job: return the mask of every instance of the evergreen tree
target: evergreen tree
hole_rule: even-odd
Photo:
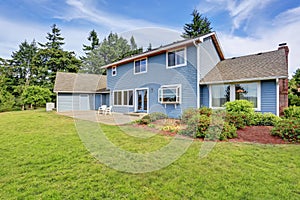
[[[89,34],[88,38],[87,39],[92,43],[89,45],[84,45],[83,43],[83,51],[87,54],[91,51],[98,47],[99,43],[99,39],[97,34],[95,30],[92,30]]]
[[[46,39],[49,41],[44,44],[39,43],[42,47],[50,49],[62,49],[62,45],[66,44],[62,41],[64,41],[64,39],[61,35],[60,31],[62,31],[58,28],[57,28],[56,24],[54,24],[50,27],[52,28],[51,33],[47,33]]]
[[[152,49],[152,44],[150,42],[147,49],[147,51],[151,51]]]
[[[87,73],[104,74],[105,70],[101,69],[101,66],[114,62],[121,59],[125,57],[127,53],[131,51],[131,46],[129,45],[127,40],[122,37],[120,37],[115,33],[110,33],[106,39],[105,37],[98,47],[92,50],[83,61],[82,68],[81,66],[81,71]]]
[[[205,17],[204,17],[195,9],[191,15],[193,16],[193,19],[191,23],[186,23],[184,26],[184,32],[182,35],[183,38],[194,38],[200,36],[200,35],[209,33],[213,30],[212,29],[210,25],[211,24],[209,20]]]
[[[36,74],[34,74],[34,67],[32,63],[33,59],[36,54],[38,50],[37,45],[36,47],[36,42],[33,40],[30,44],[25,40],[24,42],[19,45],[19,50],[13,52],[11,57],[12,57],[10,61],[10,65],[12,68],[13,72],[14,84],[17,85],[29,85],[31,80]]]
[[[136,50],[137,49],[137,45],[133,36],[131,36],[130,41],[130,46],[131,50]]]
[[[288,97],[289,101],[289,105],[293,105],[300,106],[300,68],[298,68],[292,78],[289,82],[289,92]]]

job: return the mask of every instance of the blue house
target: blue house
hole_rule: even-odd
[[[256,110],[262,112],[271,112],[278,115],[282,112],[283,108],[287,107],[288,55],[288,47],[284,44],[280,46],[278,50],[235,58],[225,59],[217,37],[215,33],[211,33],[195,38],[176,42],[141,54],[126,58],[102,67],[107,69],[107,88],[110,92],[110,101],[113,107],[114,112],[128,113],[133,112],[143,112],[147,113],[160,112],[166,113],[170,117],[179,117],[186,108],[198,108],[204,106],[214,108],[218,108],[222,107],[224,103],[238,99],[246,99],[253,102]]]
[[[215,33],[209,33],[196,38],[179,41],[165,46],[120,60],[102,67],[107,70],[106,80],[102,78],[102,85],[101,89],[93,87],[83,91],[80,87],[75,90],[71,88],[64,88],[64,77],[60,75],[62,80],[58,79],[55,90],[58,95],[57,104],[61,110],[68,110],[72,109],[69,105],[71,96],[76,104],[73,109],[81,110],[85,106],[80,104],[80,100],[75,99],[78,94],[81,99],[88,94],[91,99],[95,98],[94,103],[90,102],[90,110],[97,109],[100,105],[105,104],[113,106],[113,112],[127,113],[138,112],[148,113],[159,112],[165,113],[170,117],[179,118],[186,108],[199,108],[204,106],[212,108],[221,108],[226,102],[238,99],[245,99],[253,102],[256,111],[263,112],[271,112],[277,115],[282,114],[283,110],[288,104],[287,92],[288,88],[288,54],[289,50],[286,44],[281,44],[277,50],[257,54],[225,59],[217,37]],[[88,75],[79,75],[80,85],[97,85],[99,77],[92,78]],[[84,92],[84,95],[79,92]]]

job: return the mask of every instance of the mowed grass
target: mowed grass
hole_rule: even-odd
[[[172,164],[158,171],[148,173],[134,174],[117,171],[106,166],[92,156],[86,149],[77,133],[74,120],[51,112],[47,113],[43,111],[26,111],[20,112],[0,113],[0,199],[7,199],[300,199],[300,145],[268,145],[224,142],[217,143],[211,152],[204,158],[199,159],[199,151],[203,143],[195,140],[185,154]],[[149,138],[139,138],[130,136],[123,132],[123,128],[101,125],[111,142],[123,149],[142,153],[159,149],[173,139],[159,134]],[[131,129],[132,132],[142,130]]]

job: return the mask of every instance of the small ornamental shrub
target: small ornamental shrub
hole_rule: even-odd
[[[221,134],[219,138],[221,140],[225,140],[235,138],[238,136],[237,133],[237,128],[232,124],[227,123],[229,122],[224,122],[223,127]]]
[[[161,130],[171,132],[177,133],[180,129],[180,126],[178,125],[166,125],[167,126],[163,126],[161,129]]]
[[[184,111],[182,115],[181,120],[183,124],[187,124],[188,120],[192,118],[192,117],[197,115],[199,114],[198,109],[193,108],[189,108],[185,110]]]
[[[245,113],[250,113],[248,114],[254,113],[253,106],[254,106],[252,102],[245,100],[236,100],[234,101],[233,101],[225,103],[226,111],[228,112]]]
[[[147,125],[151,123],[150,116],[148,115],[146,115],[141,118],[142,119],[136,120],[137,124],[143,125]]]
[[[282,138],[287,141],[292,142],[300,142],[300,119],[298,118],[299,119],[293,118],[295,119],[283,119],[278,122],[271,131],[272,135],[278,136]]]
[[[198,111],[200,115],[204,115],[208,116],[208,117],[212,115],[212,109],[211,108],[203,107],[201,109],[200,107]]]
[[[281,121],[281,118],[277,116],[272,113],[265,113],[263,114],[259,112],[257,113],[255,113],[252,117],[253,121],[252,119],[252,125],[259,126],[274,126],[280,119]]]
[[[160,112],[155,112],[153,113],[152,113],[148,115],[149,117],[151,122],[156,121],[162,119],[166,119],[169,117],[165,114]]]
[[[187,122],[188,127],[192,128],[192,129],[196,130],[194,137],[198,138],[205,137],[206,131],[208,128],[210,124],[211,120],[211,118],[205,115],[201,115],[197,114],[199,115],[192,116],[192,118],[188,120],[188,124]]]
[[[287,118],[298,118],[299,120],[300,116],[300,107],[298,106],[299,107],[295,106],[291,106],[287,108],[284,110],[284,117]]]
[[[243,113],[230,112],[226,114],[226,119],[224,120],[230,124],[232,124],[238,129],[244,128],[244,127],[249,124],[247,122],[249,121],[250,115]]]

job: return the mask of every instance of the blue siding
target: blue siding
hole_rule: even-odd
[[[127,89],[148,88],[149,90],[149,112],[162,112],[167,114],[171,117],[179,117],[182,113],[183,110],[189,107],[196,107],[197,102],[196,99],[197,84],[196,49],[194,46],[187,47],[187,66],[169,69],[166,68],[166,54],[164,53],[156,56],[148,57],[147,73],[134,75],[133,70],[133,62],[122,65],[117,67],[117,76],[111,76],[111,69],[108,69],[107,86],[110,91]],[[181,84],[182,94],[182,103],[179,105],[163,105],[158,102],[158,89],[162,85],[171,85],[173,84]],[[119,112],[134,112],[134,107],[114,106],[112,111]],[[113,102],[113,96],[111,92],[110,102]]]
[[[206,38],[203,43],[200,44],[200,79],[204,77],[220,60],[220,58],[217,52],[213,42],[211,38]]]
[[[96,94],[95,97],[95,110],[96,110],[102,105],[102,101],[101,94]]]
[[[276,80],[270,80],[266,81],[261,81],[261,112],[265,113],[266,112],[270,112],[274,114],[278,114],[275,112],[277,112],[276,105],[277,107],[276,100],[277,102],[276,84]]]
[[[207,85],[201,85],[200,88],[200,103],[201,107],[209,107],[209,89]]]

